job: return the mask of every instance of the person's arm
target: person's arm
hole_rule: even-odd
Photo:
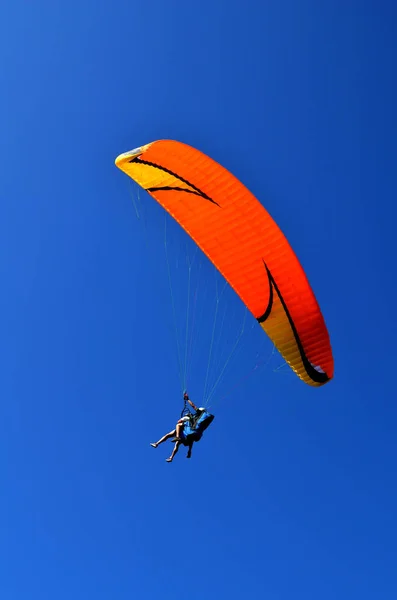
[[[190,399],[187,399],[187,401],[192,407],[195,411],[198,411],[198,409]]]

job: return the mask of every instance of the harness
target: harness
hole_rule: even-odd
[[[186,398],[184,401],[184,406],[181,412],[181,418],[187,416],[190,420],[185,424],[187,425],[186,429],[190,430],[186,437],[186,443],[190,440],[195,441],[193,438],[199,437],[196,441],[200,439],[203,432],[211,423],[214,419],[214,415],[210,414],[206,410],[198,412],[192,413],[189,407]]]
[[[184,406],[181,412],[181,413],[180,417],[189,416],[189,417],[193,416],[193,415],[190,410],[186,398],[184,401]]]
[[[189,417],[189,424],[191,429],[195,429],[196,427],[197,422],[203,413],[204,412],[196,413],[198,412],[192,413],[192,412],[189,407],[186,398],[184,401],[184,406],[181,412],[180,418],[181,416],[181,418],[185,416]]]

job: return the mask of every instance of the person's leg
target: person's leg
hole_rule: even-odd
[[[176,454],[177,453],[181,442],[179,441],[178,440],[175,444],[173,451],[170,457],[165,460],[168,462],[172,462],[173,459]]]
[[[175,429],[170,432],[162,437],[159,441],[155,443],[151,443],[151,446],[155,448],[156,448],[161,444],[167,440],[171,438],[176,436],[176,429]]]
[[[175,431],[175,438],[171,441],[178,442],[176,441],[181,441],[183,436],[182,434],[184,427],[184,423],[177,423]]]

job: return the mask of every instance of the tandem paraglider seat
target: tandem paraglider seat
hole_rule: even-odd
[[[213,421],[214,415],[210,414],[208,411],[204,410],[198,415],[192,415],[189,421],[186,422],[183,431],[182,443],[186,446],[189,446],[193,442],[198,442],[201,438],[203,433]]]

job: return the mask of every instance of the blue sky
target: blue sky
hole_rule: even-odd
[[[0,146],[2,170],[0,181],[1,358],[0,471],[0,594],[6,600],[172,598],[182,593],[192,598],[341,599],[391,599],[397,596],[396,507],[395,303],[396,133],[395,39],[397,10],[393,2],[307,0],[166,2],[15,2],[0,7]],[[321,389],[311,389],[286,370],[231,290],[226,289],[220,300],[215,352],[207,362],[217,294],[223,285],[204,257],[196,254],[183,233],[144,192],[137,201],[135,188],[113,164],[117,154],[159,138],[178,139],[199,148],[227,167],[257,195],[286,234],[303,265],[322,308],[330,332],[335,360],[335,380]],[[188,462],[181,451],[172,465],[166,464],[167,446],[154,450],[148,444],[170,429],[182,409],[175,340],[183,342],[188,288],[188,261],[193,258],[190,307],[193,327],[188,385],[192,399],[201,401],[208,363],[211,386],[245,322],[244,334],[213,399],[214,421]],[[178,317],[175,330],[167,271],[167,257]],[[228,317],[231,326],[222,329],[222,319]]]

